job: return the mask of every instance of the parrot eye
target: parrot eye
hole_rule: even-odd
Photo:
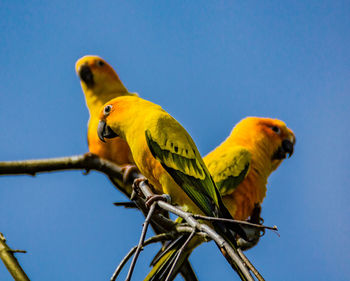
[[[98,66],[101,67],[105,65],[105,64],[102,60],[98,60],[97,63]]]
[[[278,134],[280,134],[280,132],[281,132],[279,127],[275,126],[273,126],[271,127],[272,131],[273,131]]]
[[[103,114],[106,116],[108,116],[112,109],[112,105],[108,105],[104,107]]]

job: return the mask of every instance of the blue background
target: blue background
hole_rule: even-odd
[[[348,1],[242,1],[19,1],[2,0],[0,8],[0,161],[65,156],[87,152],[86,127],[88,114],[74,65],[78,58],[87,54],[101,55],[114,67],[127,88],[162,106],[185,126],[196,142],[201,153],[206,154],[223,140],[236,122],[248,115],[275,117],[284,120],[297,136],[296,152],[270,177],[267,196],[263,205],[263,216],[267,225],[278,225],[281,237],[268,232],[257,247],[246,253],[267,280],[350,280],[349,213],[349,164],[350,22],[350,6]],[[32,280],[108,280],[120,260],[139,239],[143,217],[137,212],[114,207],[112,202],[125,200],[112,186],[104,175],[92,171],[87,177],[77,170],[35,176],[5,176],[0,178],[0,231],[4,233],[11,247],[28,250],[27,254],[18,254],[19,261]],[[213,243],[205,243],[192,254],[191,260],[201,280],[231,280],[233,273]],[[141,280],[149,270],[148,262],[158,247],[146,247],[137,264],[134,280]],[[0,281],[12,280],[4,266],[0,263]],[[120,280],[125,278],[125,270]]]

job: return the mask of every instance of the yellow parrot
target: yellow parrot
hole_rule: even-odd
[[[120,138],[116,138],[102,142],[98,137],[97,132],[97,128],[99,120],[99,111],[103,104],[116,97],[122,96],[137,95],[136,93],[130,93],[125,87],[112,67],[104,60],[100,57],[96,56],[85,56],[77,60],[75,67],[76,72],[80,79],[82,89],[84,93],[87,107],[88,107],[90,118],[88,122],[88,131],[87,136],[89,151],[94,154],[98,155],[100,157],[111,161],[121,166],[127,167],[133,163],[133,159],[129,148],[126,142]],[[123,192],[130,197],[131,190],[132,189],[116,179],[110,179]]]
[[[266,193],[266,188],[268,177],[281,163],[285,159],[287,154],[292,155],[296,138],[293,132],[287,127],[285,123],[277,119],[253,117],[247,117],[239,122],[233,129],[229,137],[209,154],[203,158],[206,165],[221,194],[223,201],[231,216],[238,220],[245,220],[252,215],[254,208],[262,203]],[[172,256],[176,256],[177,251],[181,246],[181,241],[180,239],[161,251],[152,262],[153,268],[145,280],[158,280],[159,276],[168,275],[163,271],[168,271],[170,267],[169,263],[173,261]],[[187,248],[187,252],[182,255],[183,259],[180,260],[177,268],[181,267],[180,262],[188,257],[193,249],[200,244],[196,245],[192,244],[193,248]],[[176,276],[175,272],[172,276]]]
[[[184,128],[171,116],[158,105],[137,97],[125,96],[110,100],[102,110],[98,127],[98,135],[103,142],[105,138],[121,137],[127,142],[131,150],[136,165],[140,171],[150,182],[158,194],[166,194],[170,195],[172,202],[180,206],[187,211],[208,216],[233,219],[223,204],[221,197],[203,161],[193,140]],[[212,225],[217,232],[224,237],[231,246],[235,248],[235,241],[233,229],[238,232],[243,232],[232,224],[214,222]],[[242,280],[247,280],[237,264],[236,269]],[[167,275],[160,277],[151,280],[162,280]],[[196,237],[190,243],[198,244]]]

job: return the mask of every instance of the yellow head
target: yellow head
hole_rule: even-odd
[[[86,91],[93,91],[95,95],[98,94],[105,94],[113,92],[117,93],[120,92],[127,92],[127,90],[122,83],[119,78],[117,74],[114,70],[106,61],[101,58],[97,56],[84,56],[77,61],[75,67],[76,72],[80,79],[83,90],[86,95]]]
[[[250,148],[253,157],[262,159],[267,157],[268,160],[271,161],[272,167],[272,171],[276,169],[287,155],[291,156],[293,153],[296,140],[295,136],[292,130],[288,128],[284,122],[278,119],[254,117],[247,117],[239,122],[234,128],[229,136],[228,140],[232,139],[234,145],[242,145]]]
[[[135,129],[135,126],[140,126],[143,120],[145,120],[146,116],[150,114],[152,108],[159,108],[161,107],[148,101],[140,98],[136,96],[123,96],[112,99],[108,102],[100,109],[98,131],[98,135],[101,140],[104,141],[104,138],[113,138],[119,136],[125,139],[125,132],[131,129]]]

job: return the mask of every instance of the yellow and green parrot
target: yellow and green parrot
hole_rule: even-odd
[[[136,165],[140,171],[150,182],[158,194],[166,194],[170,195],[172,202],[182,207],[185,211],[208,216],[232,219],[227,209],[223,204],[221,197],[203,161],[193,140],[184,128],[171,116],[158,105],[137,97],[126,96],[116,98],[108,102],[101,111],[98,129],[98,135],[103,142],[105,138],[121,137],[127,142],[131,150]],[[243,233],[237,226],[214,221],[212,224],[215,230],[235,249],[235,231]],[[242,280],[247,280],[239,266],[234,265]],[[195,237],[188,246],[192,248],[191,244],[197,245],[199,237]],[[152,280],[165,280],[166,275],[154,277]],[[174,254],[170,258],[175,259]]]
[[[285,159],[287,155],[292,156],[295,142],[294,133],[288,128],[285,123],[277,119],[254,117],[247,117],[239,122],[233,129],[229,137],[209,154],[203,158],[206,165],[221,194],[223,201],[231,216],[238,220],[246,220],[251,216],[255,206],[261,204],[266,194],[266,188],[268,177],[281,163]],[[183,242],[183,238],[172,243],[160,252],[152,262],[153,268],[145,280],[164,280],[160,277],[167,275],[172,262]],[[198,244],[187,248],[178,261],[177,269],[181,267],[181,262],[187,259],[193,249],[201,243],[197,239]],[[176,273],[171,276],[175,277]]]
[[[96,56],[85,56],[77,60],[75,67],[76,72],[80,79],[82,89],[84,93],[86,102],[90,116],[88,123],[88,131],[87,136],[89,151],[94,154],[102,158],[112,161],[118,165],[126,167],[133,164],[133,159],[129,147],[125,141],[120,138],[116,138],[102,142],[97,135],[97,125],[98,127],[100,109],[106,102],[116,97],[122,96],[137,95],[136,93],[130,93],[125,87],[112,67],[104,60],[100,57]],[[131,188],[117,179],[111,179],[111,181],[124,193],[130,197],[131,193]]]

